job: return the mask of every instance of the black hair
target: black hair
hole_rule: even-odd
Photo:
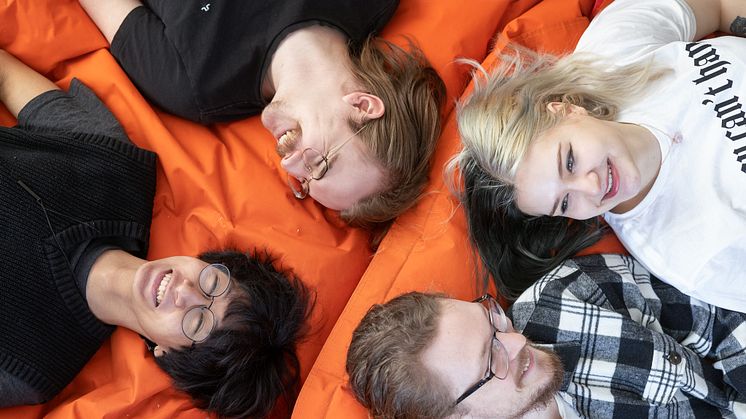
[[[478,255],[477,269],[482,288],[487,288],[491,276],[499,293],[508,300],[514,300],[537,280],[582,249],[598,241],[605,230],[598,217],[581,221],[558,217],[528,215],[519,210],[514,202],[515,187],[492,177],[476,164],[470,164],[462,168],[463,190],[461,200],[465,210],[470,238]]]
[[[193,397],[196,406],[224,417],[245,417],[255,418],[268,416],[280,398],[287,405],[289,411],[297,395],[299,384],[300,366],[296,351],[296,343],[306,332],[306,322],[313,304],[312,294],[298,278],[274,268],[272,258],[265,252],[241,252],[233,250],[205,252],[198,257],[207,263],[222,263],[230,269],[232,279],[231,298],[220,327],[212,332],[207,340],[185,349],[171,351],[156,359],[157,364],[171,376],[175,386]]]

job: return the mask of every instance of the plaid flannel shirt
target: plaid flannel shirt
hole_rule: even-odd
[[[571,404],[582,417],[603,418],[695,418],[746,417],[746,315],[714,307],[692,298],[653,277],[631,257],[616,255],[592,255],[568,261],[523,293],[510,310],[514,327],[535,342],[554,350],[562,360],[565,372],[560,396]]]

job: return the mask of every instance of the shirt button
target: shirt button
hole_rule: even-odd
[[[669,352],[667,357],[666,357],[671,364],[676,365],[680,364],[681,360],[682,360],[681,355],[677,352],[673,350]]]

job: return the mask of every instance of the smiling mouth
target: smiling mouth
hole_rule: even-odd
[[[531,359],[532,357],[530,352],[526,346],[525,352],[526,350],[526,354],[523,366],[521,373],[522,376],[528,371],[531,365]]]
[[[173,277],[173,273],[174,272],[170,271],[163,275],[161,279],[156,292],[156,297],[155,299],[157,308],[160,305],[164,299],[167,288]]]
[[[607,158],[607,180],[605,193],[603,199],[605,200],[611,198],[616,195],[618,189],[615,184],[612,166],[610,161]]]
[[[298,138],[298,134],[297,130],[293,129],[285,132],[282,135],[278,137],[276,149],[278,154],[283,157],[292,152],[296,147],[297,142]]]

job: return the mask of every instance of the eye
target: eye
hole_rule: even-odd
[[[568,207],[569,199],[569,194],[566,194],[563,198],[560,207],[561,213],[564,215],[566,212]]]
[[[574,156],[572,147],[571,144],[567,154],[566,161],[566,168],[568,172],[572,173],[574,169]]]
[[[198,335],[199,335],[202,330],[205,326],[206,322],[205,316],[201,310],[199,312],[200,314],[196,318],[193,325],[192,326],[193,335],[197,336]]]
[[[189,310],[183,320],[183,329],[187,336],[198,341],[197,337],[201,335],[202,330],[205,328],[207,321],[205,310],[201,307],[196,307]]]
[[[213,273],[204,280],[202,284],[203,290],[207,295],[214,295],[215,291],[217,288],[219,283],[219,279],[217,273]]]

